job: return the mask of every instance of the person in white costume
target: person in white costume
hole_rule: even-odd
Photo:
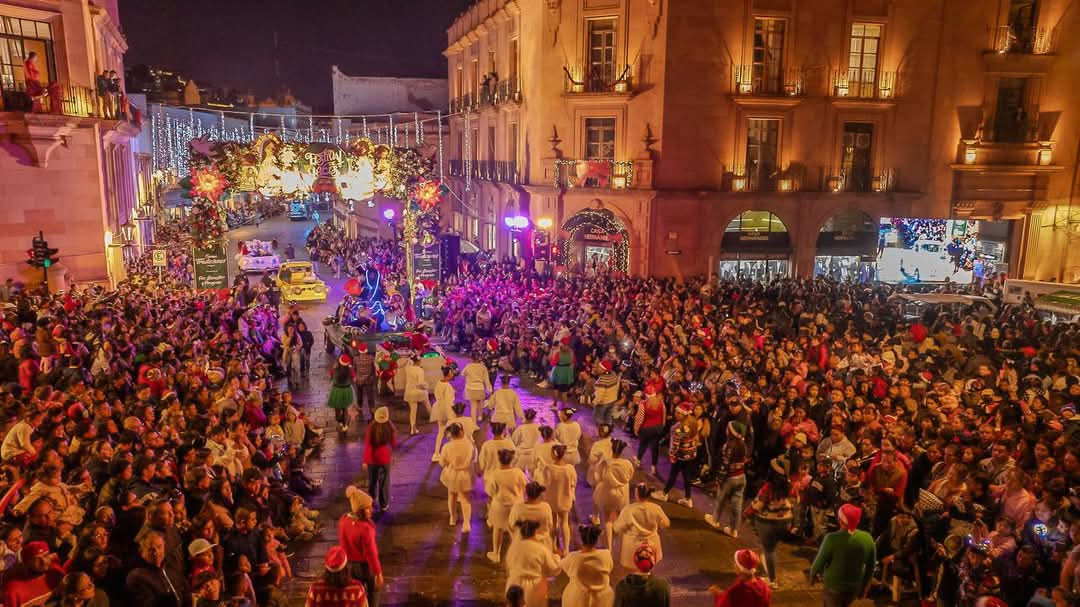
[[[523,503],[527,480],[523,470],[514,466],[515,453],[513,449],[500,449],[498,453],[499,467],[485,474],[484,480],[485,490],[491,498],[486,521],[492,530],[493,550],[487,553],[487,558],[492,562],[497,564],[500,560],[505,533],[512,532],[509,521],[511,511],[516,504]]]
[[[414,354],[410,363],[405,365],[403,371],[405,378],[404,400],[409,404],[410,437],[419,433],[416,426],[418,408],[422,405],[426,407],[430,405],[427,386],[427,380],[424,370],[419,364],[420,360],[419,356]]]
[[[446,427],[453,414],[453,409],[456,398],[455,390],[451,382],[455,373],[452,367],[447,366],[442,368],[442,379],[433,387],[435,402],[429,414],[430,421],[437,425],[437,433],[432,461],[437,463]]]
[[[581,426],[571,418],[576,412],[575,408],[565,407],[558,412],[559,421],[555,428],[555,437],[558,442],[566,446],[566,452],[565,461],[572,466],[578,464],[581,460],[579,452],[579,445],[582,434]]]
[[[559,562],[547,542],[537,537],[539,522],[531,520],[522,520],[518,525],[521,539],[512,543],[507,553],[505,560],[508,574],[507,587],[520,586],[525,592],[525,607],[548,607],[548,578],[559,573]]]
[[[511,379],[509,375],[502,375],[500,382],[500,388],[494,392],[489,400],[489,405],[493,410],[491,421],[505,424],[509,432],[513,433],[519,419],[524,419],[524,412],[518,395],[510,386]]]
[[[515,504],[511,509],[508,520],[510,529],[515,529],[518,521],[530,520],[538,522],[539,526],[537,533],[537,538],[552,546],[551,538],[554,521],[551,507],[543,498],[545,487],[540,483],[534,480],[525,486],[525,501]],[[519,535],[512,532],[512,536],[516,542]]]
[[[475,478],[476,449],[472,441],[466,439],[462,425],[453,422],[446,428],[452,439],[441,448],[440,463],[443,468],[439,478],[448,491],[447,503],[449,512],[449,524],[454,527],[457,523],[456,512],[456,504],[460,505],[462,517],[462,533],[471,532],[471,519],[472,505],[469,499]]]
[[[670,527],[671,522],[659,505],[649,500],[651,489],[644,483],[639,483],[635,488],[635,501],[623,509],[614,525],[614,531],[620,534],[622,544],[620,550],[620,564],[628,570],[636,570],[635,551],[643,542],[655,547],[656,553],[654,564],[659,564],[662,558],[662,547],[659,533],[660,529]]]
[[[558,444],[554,437],[554,430],[549,426],[541,426],[539,430],[543,442],[536,446],[535,453],[535,461],[532,470],[529,471],[531,478],[537,479],[543,482],[544,467],[552,465],[554,458],[552,452],[553,447]]]
[[[542,481],[547,488],[546,498],[554,513],[556,537],[555,545],[560,555],[569,552],[571,540],[570,534],[569,515],[573,508],[577,482],[577,472],[574,466],[566,462],[565,457],[567,453],[566,445],[556,444],[552,447],[553,462],[543,469]]]
[[[611,447],[612,439],[611,435],[612,429],[611,425],[602,422],[597,428],[597,439],[593,442],[589,452],[587,473],[586,478],[589,486],[595,488],[599,481],[599,466],[601,462],[612,458],[612,451]]]
[[[569,576],[569,581],[562,594],[562,605],[578,607],[613,607],[614,593],[610,584],[610,576],[614,566],[612,555],[610,549],[597,549],[596,545],[601,534],[601,529],[593,520],[589,524],[579,526],[579,535],[582,546],[580,550],[570,553],[561,560],[560,567]]]
[[[461,402],[455,402],[452,407],[452,411],[453,415],[447,423],[447,430],[450,424],[458,423],[462,428],[464,436],[472,443],[475,443],[475,437],[478,427],[474,420],[471,417],[464,414],[466,404]]]
[[[598,466],[597,482],[593,492],[593,503],[596,510],[601,513],[605,536],[605,546],[613,549],[613,533],[614,523],[622,511],[629,504],[630,489],[629,485],[634,475],[634,465],[628,460],[621,456],[628,443],[618,439],[612,439],[611,446],[612,455],[610,459],[602,460]]]
[[[517,460],[516,465],[524,471],[531,473],[535,465],[535,449],[541,443],[540,426],[535,422],[536,410],[530,409],[524,412],[524,423],[513,431],[511,438],[517,449]]]
[[[433,391],[443,376],[443,370],[447,363],[447,359],[437,352],[433,351],[429,351],[422,355],[420,361],[420,366],[424,371],[428,390]]]
[[[465,396],[470,404],[470,415],[475,423],[479,421],[482,403],[493,390],[487,367],[481,362],[478,354],[474,354],[471,362],[466,365],[462,371],[462,375],[465,381]]]
[[[479,458],[478,463],[480,476],[485,476],[489,471],[497,469],[499,465],[498,453],[502,450],[507,449],[515,452],[515,445],[510,439],[505,437],[505,427],[502,423],[494,422],[491,425],[492,438],[483,442],[479,452]]]

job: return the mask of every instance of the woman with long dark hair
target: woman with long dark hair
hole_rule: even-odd
[[[389,410],[384,406],[375,410],[373,423],[368,426],[365,439],[365,448],[363,456],[363,462],[368,468],[368,475],[369,479],[368,490],[369,494],[379,502],[379,511],[383,512],[388,509],[390,500],[390,466],[392,459],[392,452],[396,445],[396,433],[393,425],[390,421]]]
[[[345,493],[351,511],[339,518],[338,527],[339,543],[346,553],[350,575],[364,585],[370,607],[377,607],[379,600],[379,591],[384,584],[383,574],[376,541],[376,528],[372,519],[374,502],[371,496],[354,486],[348,486]]]
[[[347,354],[342,354],[336,362],[330,374],[331,382],[331,388],[326,405],[334,410],[336,420],[342,433],[348,431],[348,425],[349,407],[353,404],[354,394],[353,388],[354,378],[352,367],[352,358]]]

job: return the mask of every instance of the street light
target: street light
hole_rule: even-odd
[[[387,221],[391,221],[395,218],[396,214],[395,210],[392,208],[388,208],[383,211],[382,215]]]
[[[550,229],[553,225],[553,220],[549,217],[543,217],[536,220],[536,226],[541,229],[546,230]]]
[[[528,218],[523,216],[513,215],[504,218],[505,225],[513,231],[517,231],[527,229],[529,226],[530,222]]]
[[[134,227],[130,221],[125,223],[120,226],[120,231],[123,242],[125,245],[134,243]]]

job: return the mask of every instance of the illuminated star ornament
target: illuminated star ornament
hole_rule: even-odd
[[[442,192],[442,188],[440,182],[436,179],[419,181],[414,188],[412,199],[416,200],[421,210],[428,212],[435,208],[440,203]]]
[[[221,197],[228,185],[227,181],[223,175],[215,169],[209,168],[203,169],[194,169],[191,177],[192,189],[192,194],[212,201],[216,201]]]

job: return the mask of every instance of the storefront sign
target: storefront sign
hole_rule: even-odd
[[[414,268],[414,276],[417,281],[431,281],[438,282],[440,278],[441,262],[440,247],[437,245],[430,247],[415,246],[413,250]]]
[[[768,242],[770,239],[768,234],[740,234],[739,240],[743,242]]]
[[[674,256],[678,255],[681,255],[683,251],[679,250],[667,250],[665,254]]]
[[[584,240],[608,242],[610,239],[610,235],[607,230],[599,227],[591,227],[581,233]]]
[[[227,257],[224,249],[194,249],[193,254],[193,262],[195,277],[195,290],[208,290],[229,288]]]

